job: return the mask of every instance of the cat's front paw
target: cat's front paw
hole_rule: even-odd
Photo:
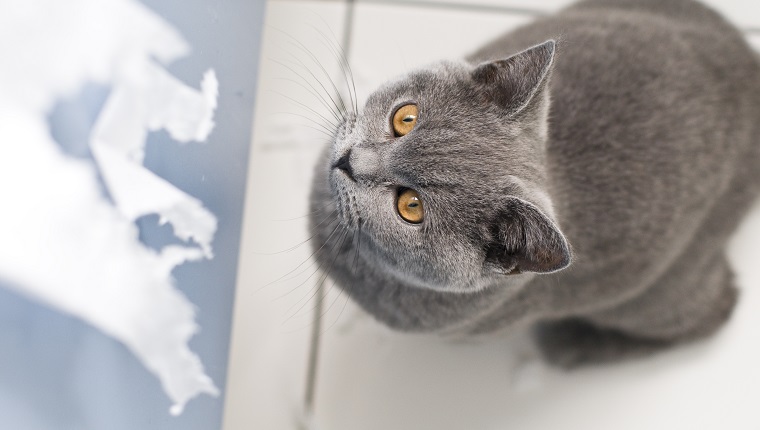
[[[671,346],[673,342],[635,337],[617,330],[598,327],[581,319],[572,318],[556,321],[539,323],[535,330],[535,339],[543,357],[550,364],[566,369],[571,369],[586,365],[607,363],[627,359],[645,356],[657,351]]]

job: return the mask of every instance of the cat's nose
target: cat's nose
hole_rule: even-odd
[[[350,160],[351,150],[350,150],[337,160],[337,162],[332,166],[345,172],[352,180],[354,179],[353,175],[353,171]]]
[[[351,159],[351,172],[353,177],[360,181],[373,181],[377,180],[382,171],[381,155],[375,149],[356,146],[358,147],[353,147],[351,152],[349,155]]]

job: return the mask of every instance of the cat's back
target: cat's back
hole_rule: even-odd
[[[672,142],[674,146],[683,147],[682,139],[686,138],[695,145],[704,140],[714,143],[738,128],[748,129],[748,125],[757,121],[758,98],[760,94],[760,57],[750,49],[740,32],[714,11],[693,0],[586,0],[510,33],[483,47],[468,58],[472,63],[503,58],[552,38],[559,41],[551,81],[551,128],[550,151],[576,150],[587,145],[599,144],[610,150],[651,149],[655,141],[660,149]],[[731,150],[733,143],[725,142],[727,146],[706,148],[710,152]],[[723,129],[726,135],[712,135]]]
[[[558,51],[551,79],[551,108],[547,160],[552,194],[560,222],[577,254],[575,267],[566,275],[583,280],[606,272],[609,282],[624,284],[640,279],[642,271],[663,271],[671,256],[681,252],[719,201],[740,213],[747,208],[730,206],[724,196],[738,186],[753,188],[753,192],[760,187],[760,127],[760,71],[757,54],[751,51],[740,33],[713,11],[691,0],[588,0],[526,26],[487,45],[468,59],[474,62],[504,57],[550,38],[558,38]]]
[[[758,106],[752,99],[760,94],[760,66],[757,54],[751,51],[740,32],[714,11],[693,0],[586,0],[578,3],[556,14],[536,21],[504,36],[483,47],[468,58],[473,63],[502,58],[551,38],[558,39],[558,49],[551,81],[553,143],[560,144],[581,140],[589,142],[589,132],[603,141],[617,138],[612,133],[625,130],[626,136],[630,136],[632,125],[638,125],[643,139],[622,139],[632,141],[667,137],[655,135],[659,125],[681,119],[698,130],[712,128],[714,122],[743,113],[748,121]],[[586,138],[577,140],[581,132]]]

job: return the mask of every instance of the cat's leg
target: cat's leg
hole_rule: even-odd
[[[568,370],[579,366],[611,362],[626,358],[642,357],[671,346],[672,342],[667,341],[634,337],[616,329],[603,328],[580,318],[569,318],[555,321],[538,323],[535,329],[535,338],[544,359],[551,364]]]
[[[733,284],[733,275],[725,259],[719,254],[717,259],[694,267],[683,268],[678,264],[662,277],[656,285],[640,296],[612,309],[581,317],[564,319],[541,323],[537,327],[535,332],[538,345],[548,362],[566,368],[644,356],[676,344],[703,338],[715,332],[729,317],[737,299],[737,290]]]

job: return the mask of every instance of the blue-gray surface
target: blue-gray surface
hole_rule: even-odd
[[[176,145],[163,131],[149,136],[146,158],[147,167],[201,200],[219,218],[219,229],[213,244],[216,256],[213,260],[179,266],[174,273],[179,287],[197,307],[197,320],[202,330],[190,342],[191,349],[200,355],[208,374],[224,393],[232,311],[259,48],[264,9],[264,0],[143,0],[146,5],[177,27],[193,47],[193,53],[168,67],[172,74],[197,89],[204,70],[215,68],[220,84],[219,107],[215,117],[217,125],[207,144]],[[182,416],[172,417],[167,413],[171,404],[155,377],[146,370],[124,346],[82,322],[39,305],[0,287],[0,429],[27,430],[152,430],[213,430],[221,427],[223,396],[216,398],[203,395],[191,401]],[[87,87],[76,97],[60,104],[51,115],[53,134],[72,156],[90,157],[86,146],[82,145],[107,92],[107,88]],[[140,220],[143,241],[153,245],[165,242],[170,232],[156,226],[155,216]]]

